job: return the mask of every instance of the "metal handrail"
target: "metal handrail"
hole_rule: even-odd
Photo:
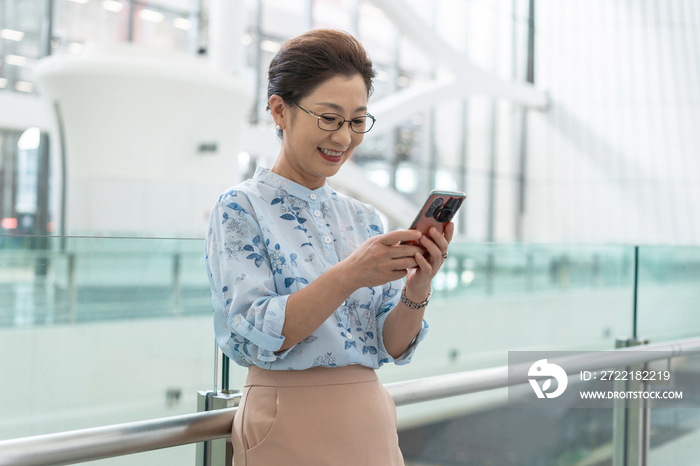
[[[217,410],[122,424],[7,440],[0,442],[0,466],[10,466],[65,465],[143,452],[199,442],[224,437],[230,434],[234,414],[237,408]]]
[[[0,466],[46,466],[70,464],[148,451],[228,437],[237,407],[219,410],[52,434],[0,441]],[[386,388],[398,406],[526,383],[528,379],[508,378],[508,365],[482,369],[387,384]],[[633,365],[690,354],[700,353],[700,337],[662,343],[617,349],[550,360],[561,365],[568,374],[575,374],[582,370],[592,370]]]

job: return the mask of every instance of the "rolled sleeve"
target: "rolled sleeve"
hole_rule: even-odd
[[[424,339],[427,334],[429,329],[429,323],[423,318],[421,328],[413,341],[402,355],[398,358],[393,358],[386,349],[383,342],[383,338],[379,338],[378,347],[380,358],[379,360],[380,364],[390,363],[394,363],[398,365],[402,365],[410,363],[418,344]],[[383,329],[383,322],[388,314],[387,312],[382,318],[381,328]],[[381,335],[382,330],[379,330],[379,334]]]
[[[206,264],[212,295],[215,330],[217,341],[223,352],[238,364],[244,366],[256,365],[263,366],[287,355],[289,350],[276,354],[285,341],[282,331],[285,322],[286,306],[289,295],[280,295],[276,290],[266,245],[259,225],[249,204],[243,195],[218,201],[211,215],[206,244]]]
[[[276,360],[277,356],[273,354],[280,349],[285,339],[282,335],[282,329],[284,325],[286,305],[288,295],[271,298],[262,298],[257,301],[251,306],[251,311],[256,315],[264,313],[265,317],[262,321],[262,328],[258,329],[246,319],[244,312],[237,313],[237,312],[230,313],[229,327],[231,332],[239,335],[258,348],[258,357],[261,361],[270,362]]]

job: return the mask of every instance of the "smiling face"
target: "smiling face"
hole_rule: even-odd
[[[324,185],[327,177],[335,175],[352,154],[355,148],[362,142],[364,135],[353,132],[347,122],[341,128],[332,132],[324,131],[319,128],[317,118],[305,112],[295,105],[286,106],[281,97],[273,94],[270,98],[270,108],[276,124],[282,127],[284,135],[281,151],[271,171],[311,189],[316,189]],[[342,115],[346,120],[365,115],[367,111],[368,90],[361,75],[357,74],[351,77],[337,75],[325,81],[311,93],[300,100],[298,104],[316,114],[331,113]]]

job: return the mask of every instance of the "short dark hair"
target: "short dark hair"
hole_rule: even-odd
[[[272,95],[280,95],[287,105],[296,102],[311,93],[322,83],[336,75],[352,76],[359,73],[367,86],[368,96],[373,92],[372,79],[377,75],[365,50],[358,40],[351,35],[342,31],[330,29],[315,29],[302,34],[285,42],[270,63],[268,75],[267,110],[270,110],[269,100]],[[278,130],[278,136],[282,137],[282,132]]]

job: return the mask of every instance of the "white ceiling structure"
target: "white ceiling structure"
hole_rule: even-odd
[[[428,24],[419,17],[408,3],[402,0],[372,0],[373,4],[383,12],[397,27],[400,33],[409,38],[429,56],[434,58],[451,76],[410,87],[373,102],[373,115],[383,122],[374,133],[391,131],[413,114],[427,110],[439,102],[478,95],[507,99],[529,108],[546,111],[548,104],[548,95],[528,83],[504,80],[493,73],[485,70],[472,63],[467,56],[456,50],[436,34]],[[417,209],[415,205],[391,189],[377,186],[365,179],[362,171],[349,161],[348,167],[344,167],[333,182],[342,190],[362,201],[375,205],[386,214],[392,224],[401,225],[414,216]],[[276,154],[280,148],[275,138],[270,137],[270,129],[248,127],[242,134],[241,147],[247,152],[261,154]]]
[[[432,58],[439,69],[441,78],[408,87],[373,102],[373,113],[382,123],[374,132],[389,131],[406,121],[409,116],[429,109],[441,102],[477,95],[506,99],[529,108],[546,110],[548,99],[545,93],[524,82],[508,81],[476,65],[463,53],[453,48],[434,31],[415,11],[408,2],[401,0],[372,0],[373,4],[395,25],[399,33],[409,39],[427,56]],[[225,72],[229,72],[239,69],[243,53],[240,38],[244,32],[241,17],[248,3],[243,0],[208,0],[210,16],[209,33],[209,64]],[[375,205],[387,215],[391,223],[400,226],[415,215],[417,207],[391,189],[378,186],[365,179],[362,170],[350,164],[346,169],[342,170],[333,182],[339,188],[362,201]],[[274,131],[265,124],[258,126],[248,126],[244,124],[241,130],[238,145],[242,151],[254,154],[276,155],[279,151],[279,145],[274,135]],[[198,0],[157,0],[157,4],[168,8],[185,11],[198,7]],[[139,74],[148,73],[149,62],[141,61]],[[200,67],[193,62],[186,65],[193,70]],[[172,54],[173,63],[178,61],[177,54]],[[245,120],[241,113],[241,121]]]

